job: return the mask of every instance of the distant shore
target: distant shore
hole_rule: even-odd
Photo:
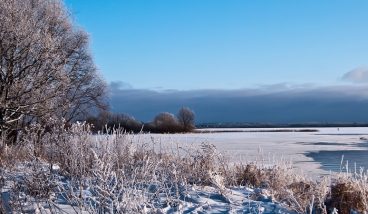
[[[226,130],[222,129],[218,130],[208,130],[202,129],[204,130],[198,129],[194,130],[193,133],[240,133],[244,132],[248,133],[255,132],[317,132],[320,130],[316,129],[272,129],[266,130],[262,129],[248,130],[241,130],[228,128],[230,129]]]
[[[280,124],[274,123],[276,124],[270,123],[244,123],[240,122],[232,123],[231,122],[227,123],[226,122],[224,123],[200,123],[196,125],[197,129],[216,128],[270,128],[288,128],[292,129],[297,128],[325,128],[334,127],[338,128],[347,127],[368,127],[368,123],[292,123]]]

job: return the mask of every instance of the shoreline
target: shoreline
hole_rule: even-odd
[[[200,133],[198,134],[205,133],[203,134],[210,133],[247,133],[270,132],[319,132],[319,130],[317,129],[280,129],[264,130],[260,129],[254,130],[237,130],[233,129],[227,130],[202,130],[198,129],[189,133]]]

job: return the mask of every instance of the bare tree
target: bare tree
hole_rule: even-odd
[[[177,117],[184,131],[192,131],[195,127],[195,115],[193,111],[187,107],[182,107],[179,111],[177,115]]]
[[[75,28],[69,18],[69,14],[59,0],[1,0],[0,5],[0,125],[1,131],[14,130],[29,122],[37,120],[38,122],[45,123],[52,117],[64,117],[69,121],[82,114],[91,107],[104,107],[103,97],[105,90],[105,84],[99,77],[88,50],[88,37],[83,31]]]
[[[68,52],[71,53],[65,71],[69,79],[69,83],[64,95],[63,99],[69,104],[65,110],[61,112],[61,116],[68,122],[74,119],[87,114],[93,108],[97,108],[100,110],[106,110],[107,106],[105,100],[104,100],[106,92],[106,85],[99,75],[88,50],[88,36],[83,32],[79,31],[64,45],[68,48]]]

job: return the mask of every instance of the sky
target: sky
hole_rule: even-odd
[[[112,0],[101,1],[79,0],[67,0],[66,4],[70,11],[75,22],[89,33],[91,38],[91,48],[97,65],[107,81],[122,81],[134,88],[191,90],[196,89],[233,89],[253,87],[266,84],[287,83],[301,84],[308,83],[326,85],[339,83],[344,73],[354,69],[367,66],[368,34],[367,19],[368,0],[326,0],[322,1],[300,0],[267,1],[215,0],[126,0],[122,1]]]
[[[148,120],[158,111],[172,111],[183,105],[193,107],[202,122],[247,120],[280,122],[297,120],[306,122],[323,121],[354,121],[367,119],[359,118],[368,107],[365,102],[368,82],[368,0],[326,0],[318,1],[306,0],[258,1],[224,0],[135,0],[114,1],[66,0],[65,4],[70,11],[74,23],[89,33],[91,41],[91,51],[100,72],[110,86],[112,111],[131,113],[142,120]],[[319,107],[306,112],[298,109],[309,101]],[[269,101],[258,103],[264,108],[250,108],[249,102],[256,102],[255,97],[259,100],[265,99]],[[236,118],[238,114],[247,115],[269,115],[252,119],[248,117]],[[284,111],[281,115],[275,116],[274,110],[277,106]],[[208,113],[209,104],[222,106]],[[322,117],[324,112],[332,114],[327,118]],[[326,104],[325,95],[330,99]],[[341,110],[335,110],[337,104]],[[304,115],[301,119],[296,115]],[[339,96],[344,91],[344,97]]]

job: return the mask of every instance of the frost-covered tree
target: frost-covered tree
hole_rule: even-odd
[[[74,27],[64,6],[59,0],[0,0],[0,127],[1,132],[17,129],[32,121],[36,120],[41,123],[46,123],[52,117],[64,117],[68,122],[84,113],[92,107],[104,107],[105,84],[98,74],[88,49],[88,37],[84,31]]]
[[[179,111],[177,115],[177,117],[184,131],[190,131],[194,129],[195,127],[195,115],[193,111],[190,108],[186,107],[182,107]]]

